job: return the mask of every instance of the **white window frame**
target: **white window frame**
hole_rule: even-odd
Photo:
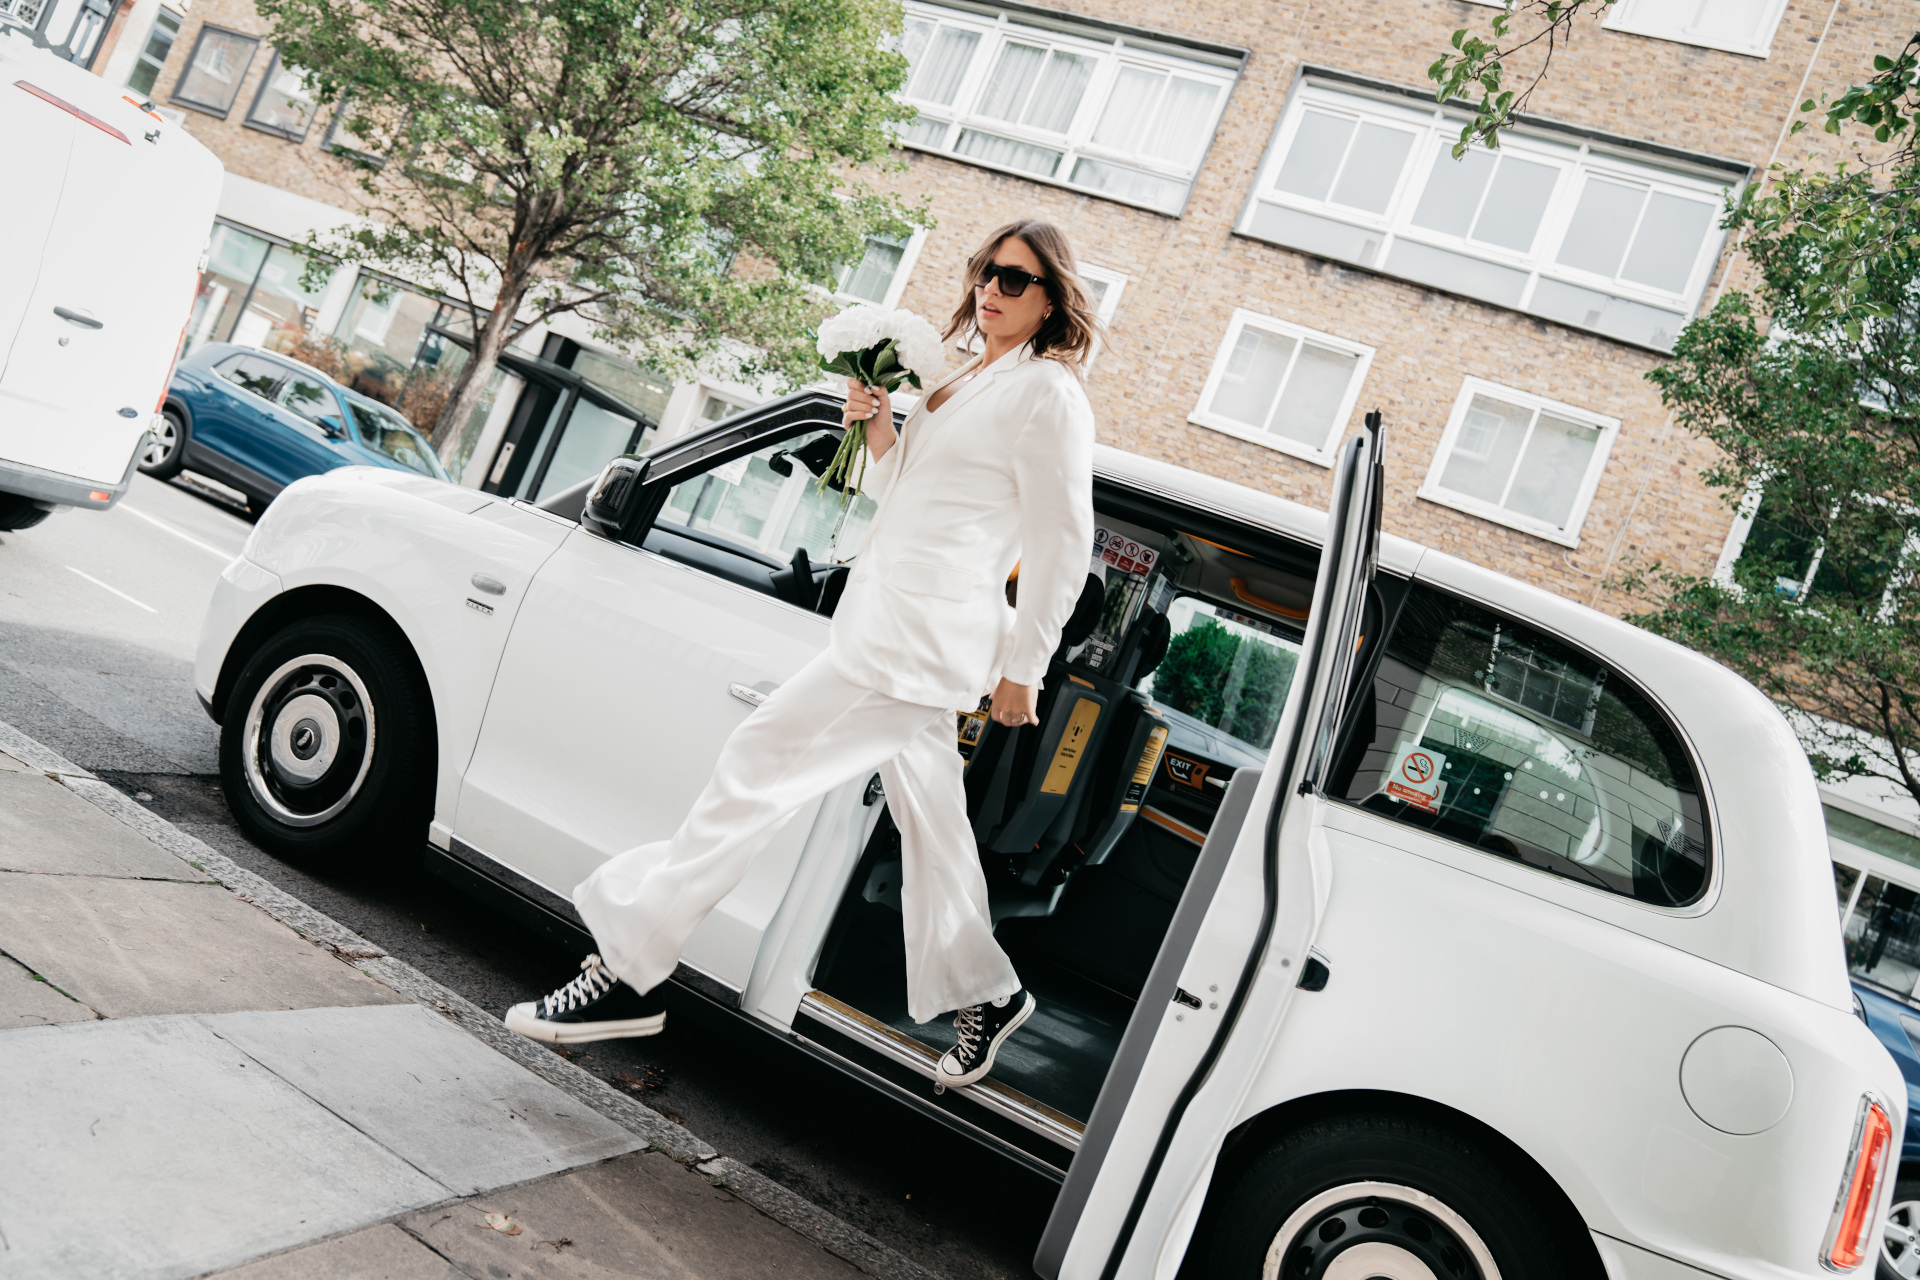
[[[927,236],[926,229],[920,228],[913,231],[902,248],[901,258],[882,300],[878,302],[840,291],[842,285],[837,281],[832,297],[843,305],[864,304],[896,309]],[[846,269],[848,280],[860,265],[856,262]]]
[[[1724,247],[1725,233],[1718,225],[1723,199],[1741,185],[1732,176],[1651,163],[1596,140],[1518,129],[1506,133],[1497,154],[1551,166],[1560,171],[1531,245],[1524,253],[1418,226],[1411,221],[1434,165],[1448,154],[1442,146],[1454,141],[1465,118],[1458,110],[1426,105],[1391,91],[1371,92],[1361,86],[1308,79],[1302,82],[1283,111],[1235,231],[1241,235],[1286,247],[1294,247],[1253,229],[1259,212],[1272,205],[1374,233],[1359,255],[1345,261],[1393,275],[1386,264],[1395,245],[1404,240],[1527,274],[1517,300],[1478,299],[1491,305],[1530,313],[1540,280],[1553,281],[1678,314],[1680,324],[1693,316]],[[1589,174],[1709,203],[1714,211],[1682,290],[1668,291],[1559,264],[1556,260]],[[1404,165],[1382,215],[1332,203],[1278,190],[1274,184],[1309,110],[1395,127],[1415,134]],[[1580,330],[1580,324],[1544,317]],[[1603,333],[1617,341],[1647,344]]]
[[[1720,50],[1764,59],[1770,56],[1772,41],[1784,12],[1786,0],[1764,0],[1756,36],[1751,42],[1723,41],[1687,32],[1678,25],[1660,19],[1682,0],[1618,0],[1609,7],[1602,24],[1605,29],[1700,47]]]
[[[1240,62],[1223,54],[1210,58],[1198,49],[1183,55],[1162,50],[1143,39],[1111,34],[1092,27],[1082,31],[1065,30],[1065,24],[1027,25],[1008,13],[992,14],[906,0],[905,16],[975,31],[981,37],[950,106],[918,100],[905,88],[901,99],[918,109],[921,119],[942,123],[946,130],[937,144],[900,139],[903,147],[1175,217],[1182,216],[1239,76]],[[1122,65],[1132,65],[1210,82],[1219,88],[1214,110],[1189,167],[1095,144],[1093,135]],[[1000,50],[1010,41],[1093,57],[1097,63],[1068,130],[1055,132],[976,114],[974,109],[998,61]],[[1155,205],[1071,181],[1072,169],[1082,157],[1136,170],[1186,185],[1178,209]],[[1062,153],[1054,175],[1044,175],[952,151],[967,128]]]
[[[1326,467],[1334,465],[1341,436],[1350,421],[1376,351],[1373,347],[1244,308],[1234,309],[1198,401],[1186,421]],[[1318,448],[1214,414],[1209,409],[1225,375],[1227,365],[1243,331],[1248,325],[1296,339],[1292,361],[1297,361],[1301,345],[1307,342],[1357,356],[1354,372],[1322,445]]]
[[[1106,290],[1094,312],[1104,328],[1110,326],[1129,278],[1126,273],[1089,263],[1080,263],[1077,270],[1082,280],[1095,280],[1105,283]],[[1082,377],[1090,375],[1098,356],[1104,347],[1104,340],[1097,338],[1082,367]]]
[[[1466,377],[1416,496],[1572,549],[1579,545],[1579,536],[1621,424],[1620,420],[1476,377]],[[1532,411],[1535,423],[1543,411],[1596,429],[1600,432],[1564,529],[1510,511],[1502,506],[1443,488],[1440,479],[1453,452],[1473,397],[1481,394]],[[1525,440],[1518,457],[1524,457]]]

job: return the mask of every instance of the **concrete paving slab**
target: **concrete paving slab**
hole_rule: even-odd
[[[10,1106],[0,1130],[0,1216],[7,1280],[108,1276],[121,1280],[163,1280],[191,1276],[372,1223],[447,1198],[442,1188],[188,1017],[165,1017],[29,1028],[0,1035],[0,1097],[33,1100],[33,1106]]]
[[[217,885],[0,872],[0,949],[107,1017],[399,1003],[403,997],[353,969]]]
[[[0,870],[205,881],[211,879],[53,780],[33,772],[0,772]]]
[[[423,1007],[411,1005],[232,1014],[201,1018],[203,1024],[349,1123],[459,1195],[521,1182],[643,1148],[639,1138]]]
[[[768,1277],[847,1280],[862,1273],[659,1153],[639,1154],[407,1215],[401,1224],[450,1261],[475,1276],[511,1276],[518,1280],[611,1280],[615,1277],[645,1277],[656,1280],[764,1280]],[[521,1229],[517,1235],[504,1234],[487,1225],[488,1213],[503,1214]]]
[[[0,955],[0,1030],[77,1021],[91,1021],[97,1016],[90,1008],[66,996],[10,958]]]
[[[10,755],[0,752],[0,772],[29,772],[28,767]]]
[[[220,1280],[471,1280],[437,1255],[393,1224],[384,1224],[255,1261],[219,1274]]]

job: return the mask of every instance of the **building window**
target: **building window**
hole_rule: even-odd
[[[16,20],[31,30],[37,29],[41,18],[47,7],[47,0],[0,0],[0,14]]]
[[[1238,58],[1223,51],[1183,57],[1129,36],[1114,36],[1091,26],[1075,32],[1026,26],[1004,13],[996,17],[910,2],[901,47],[911,66],[903,96],[921,112],[902,134],[903,143],[1168,213],[1180,213],[1237,75]]]
[[[896,306],[925,234],[917,232],[907,237],[898,239],[881,236],[868,236],[859,262],[840,267],[835,276],[834,293],[846,302],[863,302],[885,307]]]
[[[158,12],[128,82],[128,87],[141,96],[150,96],[155,88],[158,76],[177,37],[183,20],[180,14],[162,7]]]
[[[1233,313],[1198,404],[1189,421],[1298,456],[1324,466],[1332,464],[1340,432],[1348,422],[1375,349],[1240,308]]]
[[[1619,426],[1618,420],[1468,377],[1455,404],[1419,496],[1569,547],[1578,546],[1578,534]]]
[[[223,118],[231,111],[259,43],[255,37],[204,25],[200,31],[191,57],[172,94],[173,102]]]
[[[1103,328],[1110,326],[1129,278],[1122,272],[1082,262],[1077,271],[1084,289]],[[1095,342],[1082,367],[1083,378],[1091,373],[1098,356],[1104,347],[1104,337],[1096,336]]]
[[[315,104],[302,72],[285,64],[276,50],[245,122],[250,126],[298,142],[305,138],[313,117]]]
[[[1497,152],[1476,148],[1457,161],[1450,156],[1461,122],[1454,114],[1404,98],[1373,96],[1310,81],[1299,90],[1283,116],[1239,228],[1242,234],[1358,265],[1665,351],[1697,305],[1724,238],[1717,225],[1732,175],[1658,166],[1592,140],[1538,130],[1510,134]]]
[[[1760,57],[1768,57],[1773,36],[1782,15],[1785,0],[1618,0],[1609,10],[1603,24],[1608,29]]]

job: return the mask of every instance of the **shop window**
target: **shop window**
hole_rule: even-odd
[[[183,19],[180,14],[163,7],[157,13],[128,81],[128,87],[141,96],[150,96],[154,90],[159,74],[178,35]]]
[[[1196,409],[1188,420],[1323,464],[1331,465],[1339,434],[1349,419],[1375,349],[1245,310],[1235,310]]]
[[[203,25],[188,63],[172,93],[173,102],[223,118],[231,111],[260,41],[255,37]]]
[[[305,138],[313,117],[315,104],[303,72],[286,64],[276,50],[245,122],[250,126],[298,142]]]
[[[322,290],[306,288],[303,282],[308,262],[307,256],[279,244],[270,248],[229,340],[279,351],[290,351],[307,333],[320,304]]]
[[[1705,167],[1668,166],[1543,128],[1511,131],[1497,152],[1475,148],[1456,161],[1451,154],[1462,121],[1448,110],[1307,81],[1284,113],[1239,229],[1242,234],[1379,270],[1467,296],[1666,351],[1696,307],[1723,238],[1717,224],[1733,176],[1712,176]]]
[[[191,309],[183,355],[210,341],[228,341],[268,254],[274,248],[272,241],[218,221],[211,231],[207,269],[202,273],[200,287]]]
[[[574,355],[570,365],[573,371],[625,404],[639,411],[657,425],[664,412],[673,387],[668,380],[612,353],[582,347]],[[594,470],[618,454],[619,449],[600,458]]]
[[[1461,391],[1418,496],[1569,546],[1577,546],[1580,530],[1618,427],[1618,421],[1470,377]]]
[[[1675,729],[1644,695],[1591,657],[1552,637],[1432,588],[1415,584],[1389,636],[1369,698],[1356,715],[1327,791],[1372,811],[1500,857],[1648,904],[1672,907],[1693,902],[1707,888],[1711,846],[1695,772]]]
[[[800,449],[826,432],[790,440],[748,456],[732,460],[673,488],[658,521],[718,535],[756,551],[790,560],[795,549],[804,547],[815,562],[861,545],[878,504],[864,493],[845,505],[839,492],[823,488],[807,468],[786,457],[776,466],[775,455]]]
[[[1609,29],[1760,57],[1769,56],[1771,42],[1785,6],[1783,0],[1618,0],[1609,10],[1603,24]]]
[[[1878,876],[1868,875],[1860,888],[1852,912],[1842,929],[1845,954],[1850,974],[1905,998],[1913,996],[1920,987],[1920,904],[1914,891]]]
[[[1013,11],[999,16],[909,2],[901,47],[911,66],[903,95],[920,113],[902,133],[902,142],[1170,213],[1180,213],[1237,73],[1237,59],[1184,57],[1088,27],[1083,30],[1027,27]]]
[[[358,372],[350,386],[389,405],[397,401],[401,386],[415,367],[431,326],[444,309],[439,301],[390,280],[362,271],[335,326],[334,336]]]

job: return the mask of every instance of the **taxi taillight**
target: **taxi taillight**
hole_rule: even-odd
[[[1872,1231],[1880,1186],[1892,1148],[1893,1128],[1885,1109],[1871,1097],[1863,1097],[1855,1126],[1852,1145],[1821,1259],[1828,1269],[1847,1272],[1858,1268],[1874,1256]]]

